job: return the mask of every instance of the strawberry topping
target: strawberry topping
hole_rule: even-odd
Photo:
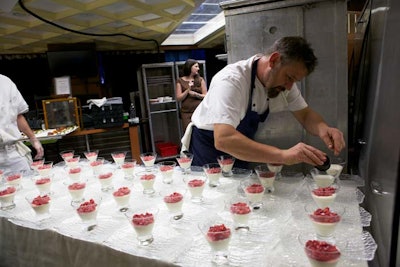
[[[21,178],[21,174],[14,174],[12,175],[11,175],[6,178],[8,180],[6,181],[11,181],[16,180]]]
[[[141,159],[144,161],[151,161],[155,159],[155,157],[153,156],[145,156]]]
[[[79,167],[75,168],[71,168],[69,171],[70,174],[75,174],[81,172],[81,168]]]
[[[134,214],[132,218],[132,221],[133,225],[138,226],[143,226],[148,225],[154,223],[154,217],[152,213],[147,213],[147,212],[144,214]]]
[[[215,167],[208,169],[207,172],[209,174],[216,174],[221,172],[221,168]]]
[[[37,179],[35,183],[37,185],[39,185],[49,183],[51,182],[51,179],[49,178],[39,178],[41,179]]]
[[[230,208],[231,212],[235,214],[247,214],[251,212],[250,208],[246,203],[242,202],[239,202],[232,204]]]
[[[91,200],[85,202],[80,205],[78,209],[77,208],[78,213],[87,213],[95,211],[97,205],[93,199],[89,199]]]
[[[155,175],[153,174],[147,174],[143,175],[139,178],[142,180],[151,180],[155,179]]]
[[[198,187],[203,186],[204,182],[204,181],[199,179],[195,179],[188,182],[188,184],[189,187]]]
[[[319,196],[332,196],[336,191],[337,190],[333,187],[321,187],[316,189],[315,189],[312,191],[314,195]]]
[[[260,184],[253,184],[249,186],[246,189],[247,192],[250,193],[260,193],[264,192],[264,187]]]
[[[219,160],[219,163],[223,165],[229,165],[234,163],[233,159],[229,158],[225,159]]]
[[[334,223],[339,222],[341,217],[336,213],[331,211],[329,207],[325,207],[324,209],[318,208],[318,209],[314,211],[314,213],[309,216],[314,220],[314,221],[322,223]]]
[[[110,172],[109,173],[101,174],[98,176],[100,180],[101,179],[106,179],[111,178],[113,174]]]
[[[210,227],[207,233],[207,236],[210,241],[216,241],[223,240],[230,237],[232,231],[223,224],[219,224],[221,225],[215,225]]]
[[[160,170],[161,172],[165,172],[168,171],[173,170],[174,167],[172,166],[160,166]]]
[[[180,163],[187,163],[192,161],[192,159],[188,157],[182,157],[184,158],[179,158],[178,161]]]
[[[35,197],[32,201],[32,205],[34,206],[38,206],[42,205],[47,204],[50,202],[50,197],[47,195],[43,195],[45,196],[39,196]]]
[[[8,187],[4,190],[0,191],[0,196],[3,196],[14,193],[16,190],[14,187]]]
[[[179,193],[175,192],[170,195],[164,197],[164,201],[167,203],[176,203],[182,200],[183,199],[183,195]]]
[[[85,188],[86,184],[84,183],[76,183],[78,182],[74,183],[68,186],[68,189],[71,190],[79,190]]]
[[[122,196],[130,194],[131,190],[127,187],[122,187],[120,188],[116,191],[113,193],[113,195],[119,197],[117,196]]]
[[[113,154],[112,157],[115,158],[125,158],[125,154],[123,153],[119,153],[117,154]]]
[[[275,173],[273,172],[268,171],[266,172],[260,172],[259,175],[260,178],[271,178],[275,177]]]
[[[135,164],[133,163],[124,163],[123,165],[122,163],[122,168],[134,168],[135,166]]]
[[[341,254],[335,245],[330,244],[324,241],[314,240],[308,240],[305,245],[305,249],[307,256],[315,260],[324,262],[333,261],[339,259],[339,258]]]

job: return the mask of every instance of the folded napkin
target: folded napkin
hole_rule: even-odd
[[[185,151],[189,151],[190,144],[192,131],[192,128],[194,124],[191,122],[190,122],[187,127],[185,132],[184,135],[181,140],[182,144],[181,149],[181,153]]]
[[[91,109],[91,107],[93,104],[100,108],[101,107],[107,102],[107,101],[106,97],[101,98],[103,99],[91,99],[87,100],[87,102],[89,105],[89,109]]]

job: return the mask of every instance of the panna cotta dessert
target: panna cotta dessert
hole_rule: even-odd
[[[113,192],[113,196],[118,206],[123,207],[129,206],[128,205],[130,198],[131,190],[127,187],[121,187],[116,190],[118,191]]]
[[[217,158],[217,160],[221,168],[223,176],[229,176],[233,175],[232,171],[235,160],[235,158],[231,156],[227,155],[222,155]]]
[[[272,172],[278,173],[281,172],[281,171],[283,167],[283,165],[282,164],[274,163],[267,163],[267,165],[268,169]]]
[[[144,174],[140,175],[140,181],[143,188],[143,193],[148,194],[152,194],[154,193],[154,189],[153,187],[155,180],[156,176],[154,174],[150,173],[146,174]]]
[[[136,233],[137,237],[137,238],[142,245],[149,245],[153,240],[152,232],[153,232],[154,225],[155,221],[154,214],[150,212],[146,212],[144,213],[137,213],[132,216],[131,215],[130,221]]]
[[[185,170],[189,169],[191,167],[192,161],[193,160],[192,157],[186,156],[180,156],[182,157],[178,157],[177,160],[181,168]]]
[[[141,154],[140,157],[143,163],[146,168],[146,169],[150,169],[154,167],[154,165],[156,158],[156,154],[154,153],[143,153],[145,154]]]
[[[71,180],[79,180],[81,175],[82,170],[81,169],[80,167],[70,167],[72,168],[68,168],[68,175]]]
[[[219,184],[219,180],[222,174],[222,170],[218,163],[211,163],[209,164],[205,164],[203,167],[205,173],[209,181],[209,185],[212,186],[216,186]]]
[[[41,195],[34,197],[30,203],[31,206],[36,213],[36,214],[41,215],[48,213],[49,213],[50,203],[50,197],[47,195]]]
[[[84,182],[75,182],[69,185],[68,186],[68,190],[70,194],[73,201],[79,201],[83,200],[83,197],[86,186],[86,183]]]
[[[90,199],[90,200],[83,203],[78,207],[77,212],[82,221],[86,222],[87,221],[91,221],[96,220],[98,211],[97,205],[99,204],[97,203],[96,203],[94,199]]]
[[[230,211],[232,215],[233,220],[236,225],[247,225],[250,217],[251,212],[251,208],[250,207],[247,203],[243,202],[234,202],[236,203],[231,203],[230,207]]]
[[[340,178],[339,177],[342,172],[343,168],[343,166],[339,164],[331,164],[330,168],[327,170],[326,171],[327,174],[331,175],[336,178]]]
[[[166,162],[161,162],[159,165],[159,171],[160,171],[163,178],[163,183],[169,184],[173,182],[173,179],[174,169],[176,165],[176,163],[172,161],[164,161]]]
[[[260,172],[258,175],[258,177],[262,185],[267,189],[273,189],[274,187],[274,182],[276,177],[276,173],[271,171],[267,171],[263,172]]]
[[[307,256],[312,267],[334,267],[338,264],[341,254],[338,248],[334,245],[324,241],[314,240],[308,240],[305,245],[305,252]]]
[[[192,179],[187,182],[187,186],[192,197],[192,199],[196,200],[197,199],[201,199],[205,186],[205,179],[195,178],[193,179]]]
[[[98,156],[98,151],[86,151],[88,152],[84,152],[84,154],[86,158],[89,162],[93,162],[96,161],[96,160]]]
[[[111,155],[114,161],[117,166],[121,166],[124,163],[126,155],[126,152],[114,152],[116,153],[112,153]]]
[[[41,159],[37,160],[33,160],[33,161],[30,166],[31,166],[32,169],[37,172],[38,171],[38,167],[43,165],[44,163],[44,159]]]
[[[20,183],[22,179],[22,175],[20,173],[17,173],[9,175],[6,177],[6,183],[11,186],[19,187]]]
[[[218,224],[220,225],[216,225],[210,226],[206,234],[206,239],[211,247],[213,251],[225,251],[228,249],[230,240],[231,238],[231,230],[223,224]]]
[[[105,172],[98,175],[98,178],[100,182],[102,190],[108,190],[112,188],[113,173],[111,172]]]
[[[183,203],[183,196],[181,193],[177,192],[172,192],[174,193],[164,196],[164,198],[163,199],[169,211],[173,213],[180,213],[182,209]]]
[[[78,155],[74,155],[73,157],[66,159],[65,158],[65,163],[68,167],[72,168],[78,166],[80,160],[80,156]]]
[[[15,204],[13,203],[16,191],[16,188],[12,186],[3,187],[0,189],[0,199],[1,209],[9,209],[15,207]]]
[[[37,188],[41,194],[48,194],[50,191],[51,186],[52,182],[51,178],[49,177],[36,177],[34,178],[35,184]]]
[[[323,187],[317,188],[312,190],[312,197],[317,205],[319,206],[317,207],[323,208],[327,207],[333,203],[336,197],[336,188],[331,186],[327,187]]]
[[[320,208],[316,209],[313,213],[309,214],[309,218],[310,218],[313,224],[316,231],[317,235],[323,237],[327,237],[332,236],[338,223],[339,223],[341,219],[341,215],[338,214],[338,213],[331,211],[330,207],[326,207],[322,209]]]
[[[134,169],[136,165],[136,161],[134,160],[130,161],[126,161],[123,163],[122,163],[121,167],[124,173],[124,176],[127,177],[133,177],[134,171]]]
[[[74,150],[68,150],[60,152],[60,155],[64,161],[68,160],[74,157]]]
[[[246,186],[244,189],[246,196],[250,202],[254,203],[258,203],[263,201],[262,200],[264,193],[265,190],[262,184],[257,183],[253,183]]]
[[[104,162],[104,158],[102,158],[98,157],[95,161],[91,162],[90,161],[90,166],[91,166],[94,173],[96,174],[101,172]]]
[[[53,162],[44,162],[42,166],[39,166],[37,170],[40,176],[41,175],[42,177],[47,176],[49,175],[52,169]]]
[[[312,177],[318,187],[327,187],[331,186],[334,182],[335,181],[335,177],[333,175],[325,174],[314,174]]]

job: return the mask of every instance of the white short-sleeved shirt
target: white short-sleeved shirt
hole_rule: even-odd
[[[0,102],[0,129],[4,131],[16,139],[18,139],[21,137],[21,133],[18,128],[17,123],[17,116],[24,113],[28,111],[29,109],[28,105],[17,88],[15,84],[12,80],[5,76],[0,74],[0,95],[1,93]]]
[[[248,59],[240,61],[226,66],[213,77],[207,94],[192,116],[192,122],[198,128],[208,130],[213,130],[213,124],[218,123],[228,124],[236,128],[244,117],[247,111],[250,96],[251,76],[251,69],[253,61],[261,56],[256,55]],[[307,104],[301,94],[296,84],[289,90],[282,92],[275,98],[268,98],[267,91],[256,76],[252,100],[252,110],[260,114],[264,113],[269,106],[271,113],[287,110],[294,111],[306,108]]]

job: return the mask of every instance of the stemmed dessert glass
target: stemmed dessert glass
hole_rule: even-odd
[[[120,212],[126,212],[129,208],[129,204],[131,193],[131,192],[130,188],[126,186],[121,186],[123,187],[119,187],[116,191],[113,192],[113,197],[118,207]]]
[[[34,172],[36,175],[38,172],[38,167],[43,165],[43,164],[45,161],[45,159],[43,158],[39,159],[33,159],[33,160],[30,166],[31,168]]]
[[[263,203],[263,198],[265,189],[264,187],[259,180],[259,179],[252,177],[250,177],[240,182],[241,187],[243,190],[253,209],[258,209],[262,207]]]
[[[65,184],[67,187],[69,194],[70,192],[71,198],[71,206],[75,207],[76,206],[77,206],[84,201],[84,193],[86,188],[87,182],[87,180],[82,180],[70,180],[65,182]]]
[[[130,181],[133,180],[134,174],[134,170],[136,166],[136,160],[132,159],[125,159],[124,163],[121,165],[121,169],[122,169],[124,173],[124,177],[125,179]]]
[[[98,156],[99,150],[92,150],[90,151],[86,151],[85,150],[84,155],[89,162],[91,162],[96,161]]]
[[[145,167],[145,170],[149,171],[153,169],[157,156],[157,153],[153,152],[148,152],[140,154],[140,157]]]
[[[112,183],[114,175],[113,171],[110,169],[104,168],[106,169],[102,169],[102,170],[97,176],[101,186],[101,191],[106,192],[107,192],[113,189],[113,183]]]
[[[53,175],[49,175],[47,176],[33,176],[32,179],[33,182],[40,193],[40,194],[45,195],[51,195],[51,188],[53,177]]]
[[[96,161],[90,162],[91,169],[92,167],[93,172],[95,175],[101,172],[102,168],[103,168],[104,162],[105,161],[104,157],[97,157]]]
[[[79,164],[80,159],[80,155],[75,155],[72,157],[64,160],[66,165],[67,166],[71,168],[73,167],[77,167]]]
[[[226,203],[226,207],[229,211],[232,217],[234,223],[235,229],[236,230],[249,230],[249,221],[251,214],[251,208],[250,203],[248,199],[242,196],[234,196]]]
[[[231,229],[232,229],[231,225],[227,222],[220,219],[210,219],[206,221],[198,224],[199,229],[204,236],[210,247],[213,253],[212,261],[218,265],[224,265],[229,263],[228,254],[229,244],[231,239],[232,233]]]
[[[312,197],[318,207],[323,208],[328,207],[333,204],[335,200],[340,187],[339,184],[335,183],[327,187],[320,187],[314,182],[310,182],[308,185]]]
[[[60,154],[61,158],[65,161],[73,157],[75,152],[74,150],[63,150],[65,151],[61,151]]]
[[[133,210],[129,210],[124,214],[134,229],[136,233],[137,239],[140,245],[144,246],[148,246],[154,241],[153,232],[156,216],[158,212],[158,208],[149,207],[138,209]]]
[[[47,176],[51,173],[53,166],[53,161],[45,161],[42,166],[39,166],[38,168],[38,172],[40,176],[45,177],[43,176]]]
[[[330,167],[327,171],[326,169],[326,173],[335,177],[335,179],[339,179],[340,176],[346,164],[346,162],[343,158],[333,156],[335,157],[330,157],[331,166]]]
[[[222,171],[222,175],[225,177],[229,177],[233,176],[233,172],[232,171],[235,160],[235,159],[233,156],[229,155],[220,155],[217,159]]]
[[[220,184],[219,180],[222,174],[222,170],[219,164],[220,163],[210,163],[203,165],[203,168],[204,172],[206,175],[209,182],[209,186],[211,187],[215,187],[219,185]]]
[[[174,161],[164,161],[157,164],[163,179],[163,183],[167,184],[171,184],[173,182],[173,178],[174,170],[176,166],[176,162]]]
[[[43,194],[28,194],[25,198],[34,211],[38,220],[40,221],[46,219],[50,217],[50,211],[51,199],[49,195]]]
[[[87,201],[83,202],[79,206],[76,210],[78,215],[82,221],[83,225],[83,230],[86,231],[92,231],[97,225],[97,218],[99,207],[101,203],[102,199],[100,196],[94,196],[90,197],[86,197]]]
[[[311,177],[312,177],[315,183],[318,187],[328,187],[332,185],[335,181],[336,177],[332,175],[327,173],[328,172],[321,171],[315,168],[314,168],[310,170]]]
[[[117,167],[120,168],[123,163],[124,163],[126,156],[127,152],[125,151],[118,151],[111,153],[111,155]]]
[[[264,187],[266,191],[266,192],[271,193],[275,191],[274,184],[275,179],[276,177],[276,173],[270,170],[270,168],[265,164],[260,164],[262,165],[257,165],[254,169],[261,183]]]
[[[195,176],[185,176],[183,179],[184,183],[186,184],[187,188],[191,195],[191,201],[194,203],[202,203],[203,201],[203,193],[207,179],[207,177],[203,175],[197,175]]]
[[[188,152],[184,152],[186,153],[181,153],[180,155],[176,157],[178,163],[182,169],[184,175],[190,174],[191,170],[191,166],[193,159],[193,154]]]
[[[276,176],[275,179],[278,180],[282,178],[282,173],[281,173],[283,166],[283,164],[273,163],[267,163],[267,165],[270,171],[275,172]]]
[[[19,190],[22,188],[21,183],[23,176],[23,172],[17,171],[16,172],[12,172],[7,174],[5,177],[5,181],[7,185],[15,187],[18,191]]]
[[[164,202],[169,211],[172,216],[171,218],[174,220],[178,220],[182,218],[183,216],[182,207],[184,202],[184,198],[186,191],[186,190],[170,188],[169,189],[165,189],[160,192],[161,197],[163,198],[163,202]]]
[[[152,196],[155,193],[154,186],[155,181],[156,177],[156,172],[152,171],[143,171],[136,173],[136,175],[140,182],[143,188],[143,194],[148,196]]]
[[[4,210],[10,210],[16,207],[15,203],[14,202],[14,198],[17,190],[16,189],[14,186],[10,186],[5,184],[0,184],[0,210],[6,211]]]

